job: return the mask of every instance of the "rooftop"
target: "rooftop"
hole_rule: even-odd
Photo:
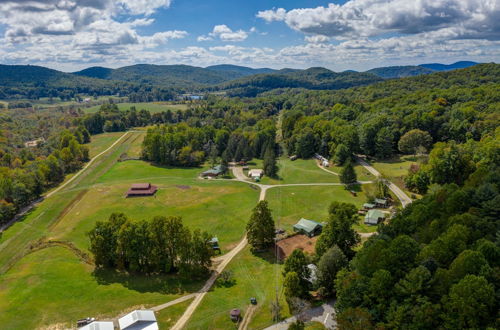
[[[113,322],[109,321],[96,321],[80,328],[80,330],[114,330],[114,326]]]
[[[306,218],[301,218],[294,226],[294,228],[305,230],[306,232],[310,232],[314,231],[317,227],[318,225],[322,227],[324,226],[322,224],[312,220],[304,219]]]
[[[121,330],[125,329],[130,330],[157,330],[159,329],[157,324],[155,315],[152,310],[136,310],[119,319],[119,325]]]

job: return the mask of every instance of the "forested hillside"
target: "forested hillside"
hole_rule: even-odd
[[[246,77],[229,82],[220,86],[219,89],[226,90],[229,96],[237,96],[252,97],[264,92],[274,89],[281,88],[300,88],[316,90],[331,90],[342,89],[357,86],[366,85],[383,80],[373,74],[367,73],[348,72],[336,73],[324,68],[311,68],[297,71],[293,70],[284,70],[269,74],[262,74]]]

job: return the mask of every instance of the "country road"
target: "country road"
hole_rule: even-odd
[[[412,203],[412,199],[408,196],[407,197],[406,193],[393,183],[391,181],[387,181],[387,185],[392,192],[396,195],[401,202],[403,209],[407,206]],[[381,177],[381,173],[379,172],[372,166],[360,157],[357,157],[359,164],[363,166],[364,168],[377,177]]]

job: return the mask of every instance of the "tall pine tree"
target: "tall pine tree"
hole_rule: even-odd
[[[263,167],[265,175],[269,176],[270,177],[276,177],[278,169],[274,149],[271,145],[268,145],[265,152],[264,156]]]
[[[274,242],[275,234],[275,226],[267,201],[260,201],[257,205],[253,210],[251,217],[246,227],[248,240],[253,249],[263,249],[269,246]]]

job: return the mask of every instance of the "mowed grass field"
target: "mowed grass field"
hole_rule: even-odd
[[[166,102],[146,102],[144,103],[117,103],[118,108],[122,111],[129,110],[132,106],[136,107],[137,111],[144,110],[150,111],[151,113],[155,113],[165,111],[169,109],[173,111],[182,110],[186,110],[189,105],[180,103],[178,104]],[[86,113],[93,113],[98,112],[101,106],[97,105],[92,107],[82,109]]]
[[[393,158],[388,160],[380,160],[371,162],[371,165],[376,169],[384,176],[390,180],[400,188],[404,190],[408,195],[418,195],[407,191],[409,190],[405,187],[404,180],[405,176],[407,176],[410,165],[418,163],[412,155],[402,156]]]
[[[226,269],[232,272],[234,281],[232,285],[225,286],[216,284],[205,297],[196,311],[188,322],[186,329],[238,329],[230,319],[228,314],[232,308],[240,308],[243,316],[250,305],[250,298],[255,297],[258,301],[249,325],[249,329],[260,329],[272,325],[271,302],[275,299],[276,285],[278,288],[280,301],[283,308],[282,317],[289,316],[282,292],[282,265],[275,263],[275,255],[269,252],[259,253],[254,255],[248,246],[235,257]]]
[[[275,187],[268,190],[266,197],[278,227],[285,229],[289,232],[293,232],[293,225],[303,218],[322,222],[327,221],[328,215],[328,209],[332,201],[351,203],[360,208],[366,201],[366,197],[362,191],[358,191],[356,197],[352,196],[350,192],[346,190],[344,186],[296,186],[288,187]],[[354,228],[360,232],[371,232],[376,231],[377,227],[363,224],[363,218],[360,216],[360,221]]]
[[[91,187],[78,187],[87,190],[78,202],[72,206],[52,230],[52,238],[72,241],[81,249],[87,249],[89,244],[86,234],[93,226],[97,220],[105,220],[114,212],[123,212],[133,220],[150,219],[156,216],[181,216],[185,224],[190,228],[205,230],[218,237],[223,252],[229,250],[237,244],[244,235],[246,223],[249,218],[252,209],[258,201],[258,191],[246,184],[238,182],[213,180],[203,180],[196,178],[203,168],[176,168],[158,167],[142,161],[126,161],[117,163]],[[159,189],[155,196],[144,197],[126,198],[125,194],[131,184],[139,182],[147,182],[157,185]]]
[[[298,159],[294,161],[289,160],[287,157],[282,157],[276,160],[279,168],[277,179],[264,176],[261,181],[262,184],[270,184],[274,185],[283,184],[308,183],[335,183],[339,182],[339,176],[327,172],[318,167],[314,159]],[[263,169],[263,161],[259,159],[255,159],[248,163],[250,169],[258,168]]]
[[[73,253],[62,247],[51,247],[27,255],[8,272],[0,277],[0,321],[3,329],[32,329],[51,326],[61,329],[75,327],[77,319],[89,316],[100,318],[115,317],[121,314],[135,309],[163,303],[176,298],[187,292],[193,292],[201,288],[202,282],[187,281],[171,276],[156,277],[138,276],[122,276],[108,272],[100,272],[94,275],[94,267],[80,261]]]
[[[111,132],[107,133],[104,133],[91,136],[91,143],[88,144],[90,157],[92,158],[100,153],[105,150],[115,142],[118,138],[124,134],[124,132]]]
[[[140,161],[117,162],[120,156],[133,150],[139,150],[144,133],[130,132],[111,150],[91,164],[87,170],[66,187],[41,203],[20,221],[4,232],[0,238],[0,323],[4,329],[28,329],[59,324],[61,329],[74,326],[76,320],[85,316],[115,317],[128,310],[142,306],[147,307],[170,301],[185,294],[196,291],[202,286],[202,281],[183,280],[175,276],[145,277],[99,271],[95,274],[93,266],[81,261],[72,250],[62,247],[50,247],[30,252],[29,246],[35,242],[55,238],[66,241],[85,251],[88,246],[88,240],[85,235],[95,221],[107,218],[111,212],[128,212],[133,219],[149,218],[154,215],[181,215],[189,227],[207,229],[220,238],[223,249],[240,240],[244,232],[244,225],[258,198],[258,192],[241,182],[198,180],[197,175],[204,168],[182,169],[156,167]],[[124,193],[132,182],[154,181],[161,187],[157,197],[126,199]],[[115,141],[110,137],[104,135],[91,142],[100,144],[91,148],[104,150]]]

